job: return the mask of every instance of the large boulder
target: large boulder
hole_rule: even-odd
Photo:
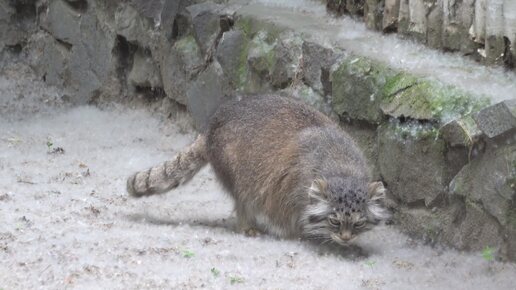
[[[239,89],[244,88],[246,84],[248,68],[247,67],[247,60],[248,40],[245,35],[241,30],[236,29],[225,32],[222,37],[217,48],[216,57],[224,72],[232,84],[234,88]]]
[[[169,47],[164,55],[163,61],[160,68],[163,81],[163,87],[165,92],[168,97],[184,105],[187,105],[187,96],[186,92],[189,84],[203,67],[204,65],[204,60],[200,49],[193,36],[185,36],[175,42],[173,46]]]
[[[129,83],[135,87],[156,89],[154,88],[162,88],[162,81],[160,72],[150,53],[150,51],[145,49],[139,48],[134,55],[133,61],[133,65],[129,73],[128,78]]]
[[[473,115],[473,118],[477,124],[480,130],[482,130],[488,137],[492,138],[503,134],[511,131],[515,131],[516,127],[516,100],[508,100],[496,104],[486,108]]]
[[[428,207],[432,206],[444,196],[448,183],[455,176],[448,172],[448,166],[446,158],[444,141],[437,139],[437,129],[427,124],[420,124],[416,122],[406,124],[392,123],[380,126],[378,130],[378,165],[380,173],[389,188],[389,192],[402,204],[422,204]]]
[[[65,79],[64,85],[72,89],[72,101],[79,103],[86,103],[99,94],[101,88],[115,68],[114,57],[112,53],[115,43],[115,35],[110,27],[100,22],[96,12],[97,8],[95,1],[91,0],[72,3],[61,1],[50,1],[48,8],[41,16],[40,25],[62,44],[62,48],[69,50],[69,56],[63,56],[67,53],[59,52],[58,63],[60,58],[70,58],[65,60],[70,68],[69,74]],[[55,49],[50,48],[49,53],[39,61],[34,62],[37,71],[43,71],[50,75],[58,75],[63,73],[63,65],[57,64],[47,67],[51,55],[56,54]],[[56,71],[52,71],[55,67]]]
[[[315,43],[304,41],[302,47],[302,58],[303,80],[304,82],[319,94],[324,96],[331,95],[332,89],[330,79],[329,79],[331,67],[340,55],[333,50],[334,49],[327,48]]]
[[[222,33],[221,26],[221,17],[225,16],[224,7],[225,6],[209,2],[192,5],[185,8],[185,16],[192,27],[193,34],[204,55],[205,53],[213,53],[212,51],[215,47],[215,42]]]
[[[501,225],[506,226],[511,223],[511,214],[514,208],[514,202],[516,198],[516,141],[512,140],[510,145],[491,145],[483,155],[473,160],[459,172],[450,185],[450,193],[460,196],[469,201],[480,205],[489,214],[494,217]]]
[[[197,78],[190,86],[186,93],[187,97],[187,107],[194,121],[196,128],[202,131],[207,124],[209,119],[219,106],[219,105],[229,99],[230,91],[230,87],[224,75],[221,66],[215,61],[203,71],[199,74]]]
[[[381,123],[383,116],[380,105],[384,97],[383,88],[389,79],[395,75],[395,72],[381,64],[361,57],[348,56],[343,59],[341,63],[334,68],[331,74],[330,78],[332,86],[332,105],[335,112],[339,115],[353,119],[363,120],[375,124]]]

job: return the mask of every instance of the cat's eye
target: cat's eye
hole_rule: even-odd
[[[334,227],[336,227],[340,226],[340,220],[336,219],[338,218],[333,217],[329,217],[328,220],[329,224]]]
[[[362,228],[366,225],[366,221],[364,220],[360,221],[359,221],[354,224],[354,227],[357,228]]]

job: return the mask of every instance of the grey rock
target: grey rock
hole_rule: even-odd
[[[403,34],[407,34],[408,32],[410,21],[410,16],[409,1],[404,0],[406,1],[400,1],[400,5],[398,15],[398,33]]]
[[[247,76],[247,40],[243,32],[239,30],[232,30],[224,33],[217,48],[216,54],[216,58],[225,74],[232,83],[235,88],[239,88],[244,87]]]
[[[41,45],[40,49],[45,52],[40,57],[36,58],[39,63],[35,66],[38,74],[44,76],[45,80],[48,84],[62,87],[68,85],[70,73],[69,66],[71,52],[69,48],[48,35],[46,35],[37,42]]]
[[[486,108],[473,115],[473,119],[474,119],[480,129],[490,138],[498,136],[512,130],[516,129],[516,100],[508,100],[496,104]]]
[[[296,76],[298,66],[301,53],[302,40],[292,34],[284,33],[279,36],[281,40],[275,48],[274,51],[275,64],[271,73],[271,83],[274,88],[284,88],[290,85]]]
[[[149,47],[150,38],[151,32],[153,28],[153,22],[150,18],[143,17],[137,9],[130,5],[120,5],[115,14],[115,18],[116,30],[118,34],[124,37],[127,41],[132,42],[138,42],[140,46],[145,47]]]
[[[477,126],[471,116],[467,116],[460,119],[453,120],[442,127],[440,131],[444,140],[451,146],[464,146],[468,147],[472,146],[474,142],[480,138],[482,134],[482,132]]]
[[[413,208],[404,206],[400,206],[395,213],[394,219],[400,226],[403,232],[431,244],[444,241],[443,235],[445,236],[453,218],[453,212],[438,210],[434,212],[428,209],[422,208]]]
[[[426,42],[430,47],[437,48],[442,48],[442,35],[443,27],[442,29],[443,21],[443,12],[442,8],[438,3],[434,3],[429,9],[427,20],[427,33]]]
[[[459,172],[450,184],[450,192],[455,195],[462,196],[467,200],[478,204],[492,216],[496,218],[501,225],[506,226],[516,221],[510,220],[510,213],[514,206],[513,202],[516,198],[516,144],[499,146],[499,145],[487,149],[483,155],[473,160]]]
[[[463,1],[455,1],[449,4],[443,15],[443,23],[442,38],[444,49],[461,51],[464,53],[470,53],[474,52],[475,48],[473,41],[469,36],[469,30],[473,22],[473,18],[475,14],[474,5],[475,0],[465,0]]]
[[[81,23],[83,15],[74,9],[63,1],[50,1],[47,12],[42,17],[41,25],[57,39],[64,42],[74,45],[81,44]]]
[[[166,42],[169,45],[174,35],[174,24],[176,17],[179,12],[179,7],[182,0],[165,0],[161,13],[160,18],[160,24],[161,30],[162,42]],[[165,47],[161,48],[164,49]]]
[[[189,19],[189,21],[192,25],[194,36],[205,55],[214,45],[215,41],[221,32],[220,21],[221,16],[224,14],[222,10],[224,6],[209,2],[198,4],[188,6],[186,9]]]
[[[221,104],[228,99],[229,91],[229,85],[223,74],[220,64],[219,65],[215,60],[205,71],[201,72],[195,81],[190,86],[186,93],[187,95],[187,107],[194,121],[196,128],[203,131],[209,119],[219,106]]]
[[[505,236],[507,237],[507,243],[503,249],[502,250],[502,255],[508,259],[512,261],[516,260],[516,210],[512,210],[514,211],[510,214],[514,222],[511,227],[508,227],[505,232]]]
[[[275,49],[278,44],[277,40],[271,41],[267,32],[265,31],[259,31],[250,42],[248,52],[247,61],[249,65],[249,69],[254,73],[257,74],[260,78],[270,82],[272,73],[276,64],[276,56]]]
[[[364,11],[364,18],[366,25],[369,29],[378,30],[382,29],[383,16],[384,0],[365,0]]]
[[[314,90],[310,87],[304,84],[298,84],[300,85],[289,87],[283,91],[288,97],[292,97],[296,99],[300,100],[312,106],[323,113],[331,117],[332,113],[331,106],[327,99]]]
[[[160,24],[162,11],[164,4],[162,0],[132,0],[131,3],[134,8],[138,11],[140,15],[152,21],[154,25]],[[175,2],[180,2],[176,0]]]
[[[0,39],[0,52],[2,51],[7,42],[5,38],[9,33],[10,35],[11,25],[11,17],[14,13],[13,9],[9,4],[7,0],[0,0],[0,35],[3,35]]]
[[[48,9],[41,16],[41,25],[62,44],[64,48],[70,51],[68,64],[69,74],[63,78],[66,86],[72,89],[72,101],[79,103],[86,103],[93,97],[98,95],[102,86],[115,66],[114,57],[112,53],[116,38],[107,25],[100,24],[97,12],[96,1],[87,1],[87,10],[83,13],[63,1],[52,1]],[[64,61],[58,60],[62,57],[58,55],[57,61],[43,61],[38,64],[48,66],[37,70],[44,71],[51,77],[63,74]],[[44,58],[49,59],[58,54],[65,55],[61,52],[56,52],[56,48],[46,46],[49,50],[43,52]]]
[[[445,143],[433,135],[434,129],[416,124],[395,124],[381,125],[378,130],[378,166],[381,174],[385,181],[389,186],[389,192],[397,198],[403,204],[411,204],[422,201],[427,206],[431,206],[439,197],[444,195],[447,186],[449,182],[453,177],[448,175],[447,166],[444,153],[445,149]]]
[[[495,219],[484,211],[478,204],[466,201],[465,210],[465,215],[461,223],[446,232],[446,240],[460,250],[481,251],[487,246],[494,248],[500,248],[503,244],[502,232],[499,225]]]
[[[302,48],[303,64],[302,63],[303,71],[303,81],[309,86],[322,95],[331,95],[331,83],[329,80],[329,76],[331,67],[336,60],[338,56],[333,50],[311,42],[303,42]]]
[[[365,1],[367,0],[346,0],[346,10],[352,15],[357,15],[362,16],[364,15],[364,11]]]
[[[188,84],[202,67],[204,62],[199,48],[195,40],[192,36],[187,36],[176,41],[172,47],[170,47],[165,51],[164,58],[160,66],[163,83],[163,87],[165,92],[168,97],[184,105],[187,105],[187,98],[186,93]]]
[[[161,76],[160,72],[151,56],[149,51],[140,48],[135,53],[133,61],[133,65],[129,74],[128,79],[131,84],[136,87],[157,88],[162,88],[162,83]]]
[[[400,0],[385,0],[383,17],[382,24],[382,30],[385,32],[397,31],[398,19],[399,12]]]

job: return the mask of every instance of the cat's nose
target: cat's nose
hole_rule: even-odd
[[[349,231],[344,231],[340,232],[340,238],[345,241],[349,241],[352,237],[352,233]]]

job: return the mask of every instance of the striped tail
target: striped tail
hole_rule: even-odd
[[[151,196],[149,195],[164,193],[172,189],[189,181],[203,166],[207,164],[206,151],[206,141],[204,136],[200,135],[194,143],[178,154],[173,159],[144,171],[138,172],[129,177],[127,181],[127,192],[134,197]]]

